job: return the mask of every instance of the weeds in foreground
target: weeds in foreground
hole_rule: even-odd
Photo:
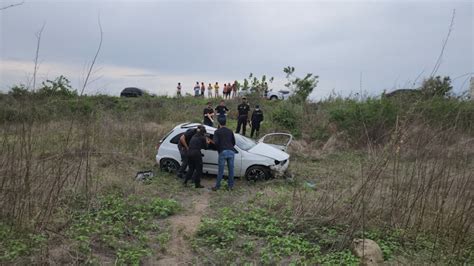
[[[89,210],[82,212],[77,212],[75,216],[74,222],[68,231],[68,236],[76,241],[77,255],[82,261],[86,263],[94,261],[94,253],[93,246],[96,250],[98,246],[110,250],[115,254],[117,263],[122,264],[127,264],[138,265],[143,257],[150,255],[151,251],[149,247],[149,237],[150,233],[161,235],[167,232],[153,219],[158,218],[164,218],[177,212],[179,209],[178,203],[173,200],[156,198],[150,201],[137,197],[123,197],[122,195],[110,194],[100,199],[97,205]],[[165,241],[160,241],[160,244],[165,244]]]
[[[325,250],[321,247],[322,239],[312,239],[302,232],[296,232],[294,221],[291,215],[290,205],[285,206],[278,214],[272,211],[272,201],[267,205],[261,205],[261,192],[257,198],[235,206],[221,208],[216,218],[205,219],[198,230],[193,245],[198,253],[203,256],[211,263],[246,263],[269,264],[280,263],[284,261],[300,264],[334,264],[356,265],[358,261],[347,248],[331,251]],[[207,256],[204,254],[214,254]]]
[[[0,223],[0,263],[6,262],[13,261],[19,257],[23,256],[27,256],[40,250],[46,242],[47,239],[45,235],[41,234],[25,233],[18,231],[14,228],[6,224]]]

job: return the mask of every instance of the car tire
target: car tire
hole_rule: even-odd
[[[276,96],[271,96],[270,99],[270,100],[274,101],[272,100],[278,100],[278,97]]]
[[[271,178],[272,178],[272,176],[268,168],[263,166],[252,166],[247,169],[245,176],[248,181],[255,181],[253,182],[267,180]]]
[[[178,170],[180,166],[178,162],[176,160],[168,158],[165,158],[160,161],[160,170],[163,171],[171,173],[176,173]]]

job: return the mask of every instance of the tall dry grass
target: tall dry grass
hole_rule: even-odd
[[[368,145],[363,158],[354,162],[357,166],[340,164],[338,171],[326,173],[325,177],[316,181],[317,192],[309,191],[302,186],[295,186],[292,201],[295,220],[301,231],[313,225],[331,226],[344,225],[347,230],[346,235],[334,248],[347,247],[352,239],[362,232],[376,229],[388,233],[399,231],[402,239],[414,245],[421,239],[430,238],[431,258],[435,261],[448,254],[454,258],[465,256],[474,240],[474,233],[472,225],[474,221],[474,159],[474,138],[455,127],[434,127],[422,120],[416,120],[411,117],[396,122],[389,141],[383,145]],[[344,168],[349,168],[348,176],[341,176]]]
[[[34,115],[37,109],[31,99],[24,99],[21,116],[13,121],[2,121],[0,140],[0,215],[3,221],[20,228],[45,229],[53,219],[58,206],[71,194],[79,194],[87,200],[94,196],[101,188],[102,176],[107,175],[104,169],[116,168],[129,173],[131,180],[136,170],[145,167],[152,168],[154,161],[155,146],[170,126],[156,123],[148,120],[141,111],[118,117],[112,113],[97,109],[92,109],[86,113],[75,113],[59,119],[45,119]]]

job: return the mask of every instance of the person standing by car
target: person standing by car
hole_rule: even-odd
[[[181,159],[181,165],[179,169],[178,170],[177,177],[180,178],[184,178],[184,175],[188,166],[188,156],[187,156],[189,148],[189,144],[192,137],[196,134],[198,129],[188,129],[187,131],[180,136],[178,144],[178,149],[180,153]]]
[[[227,112],[230,110],[225,106],[225,101],[223,100],[221,100],[219,104],[215,109],[217,116],[218,123],[221,124],[221,121],[226,121]]]
[[[181,92],[182,86],[181,88],[181,83],[178,83],[177,88],[177,97],[181,97],[182,96]]]
[[[252,113],[251,118],[251,132],[250,136],[252,139],[255,132],[256,136],[257,137],[259,136],[260,124],[264,119],[263,113],[258,104],[257,106],[256,104],[255,109]]]
[[[196,82],[196,85],[194,87],[195,97],[199,97],[200,91],[200,89],[199,82]]]
[[[219,94],[219,86],[217,81],[214,86],[215,94],[215,98],[218,98]]]
[[[250,110],[250,107],[248,103],[247,102],[247,98],[245,97],[242,98],[242,103],[238,105],[238,119],[237,124],[236,133],[240,133],[241,127],[242,129],[242,135],[245,136],[246,132],[246,128],[248,120],[248,114]]]
[[[188,156],[189,170],[185,176],[184,185],[187,185],[187,182],[192,179],[195,185],[195,188],[205,188],[200,183],[201,178],[202,174],[203,164],[202,158],[201,149],[207,149],[208,145],[211,141],[205,136],[206,130],[204,126],[200,125],[197,132],[191,139],[189,145]]]
[[[218,151],[218,174],[215,186],[211,190],[216,191],[221,187],[221,181],[223,177],[225,164],[227,161],[228,171],[228,189],[232,190],[234,186],[234,160],[235,154],[234,147],[236,143],[234,134],[231,130],[226,127],[226,120],[219,121],[219,128],[214,133],[213,141]]]
[[[204,119],[203,122],[204,125],[211,126],[212,128],[214,120],[213,118],[214,114],[214,110],[211,105],[211,102],[208,102],[206,107],[203,112]]]

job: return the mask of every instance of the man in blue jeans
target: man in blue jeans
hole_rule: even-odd
[[[235,142],[234,132],[226,127],[226,120],[219,120],[219,127],[214,133],[213,140],[217,148],[219,154],[218,159],[218,174],[216,184],[212,189],[212,190],[216,191],[220,189],[221,183],[222,178],[223,178],[225,162],[227,162],[229,175],[228,178],[228,189],[231,190],[233,189],[234,181],[234,160],[235,152],[234,150]]]

